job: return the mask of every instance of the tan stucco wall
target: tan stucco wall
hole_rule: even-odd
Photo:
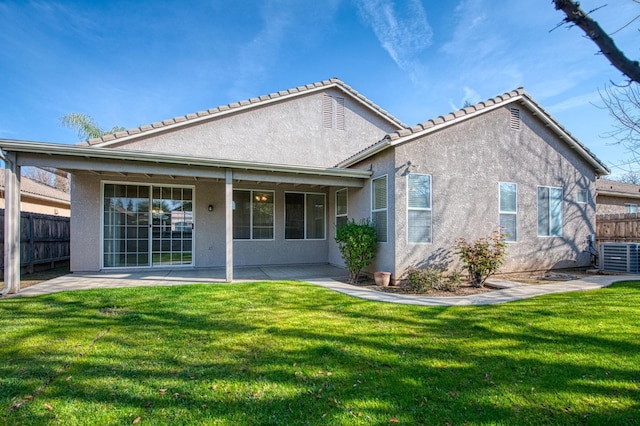
[[[333,239],[332,226],[333,220],[329,219],[329,208],[326,209],[327,238],[323,240],[284,240],[284,192],[310,192],[327,194],[327,203],[333,203],[328,197],[327,189],[323,189],[289,185],[263,185],[238,183],[234,185],[234,189],[275,190],[275,239],[271,241],[234,241],[234,266],[322,263],[328,262],[328,248]],[[224,183],[213,180],[163,179],[122,179],[106,179],[113,182],[149,184],[186,185],[194,186],[195,193],[194,212],[194,267],[200,268],[213,267],[221,267],[225,266],[224,203]],[[100,271],[101,239],[101,177],[81,174],[72,178],[72,197],[73,203],[71,221],[71,271]],[[208,211],[208,204],[214,205],[213,213]]]
[[[379,252],[378,267],[391,270],[396,278],[402,275],[409,266],[446,263],[451,269],[457,266],[457,257],[451,253],[456,240],[461,237],[472,239],[488,235],[499,226],[499,182],[512,182],[518,185],[518,241],[508,245],[509,255],[503,271],[542,269],[588,265],[589,257],[582,253],[587,235],[594,233],[595,200],[595,173],[587,163],[523,108],[521,110],[522,123],[521,130],[509,129],[509,108],[501,108],[396,147],[392,165],[388,153],[371,160],[376,175],[386,172],[397,179],[390,181],[390,199],[395,199],[397,236],[395,253]],[[406,237],[406,161],[412,162],[411,172],[432,175],[433,243],[421,244],[408,244]],[[537,237],[537,190],[538,186],[563,187],[563,237]],[[590,204],[576,204],[578,189],[588,189]]]
[[[599,194],[596,200],[597,209],[596,211],[598,215],[603,214],[624,214],[628,213],[628,206],[625,204],[637,204],[640,208],[640,199],[635,198],[619,197],[604,195]]]
[[[386,121],[339,91],[329,90],[330,94],[345,97],[345,130],[323,128],[322,105],[323,93],[319,92],[231,114],[198,124],[159,134],[134,142],[115,144],[110,146],[125,149],[149,151],[210,158],[294,165],[332,166],[376,142],[389,132],[396,129]]]
[[[70,211],[69,204],[52,202],[41,200],[36,200],[32,198],[21,195],[20,212],[26,212],[44,214],[49,215],[66,217],[70,217]],[[5,209],[5,202],[4,198],[0,198],[0,209]]]

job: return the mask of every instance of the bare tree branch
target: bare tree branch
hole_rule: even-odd
[[[640,65],[638,61],[633,61],[627,58],[621,50],[617,48],[612,38],[601,28],[599,24],[588,16],[588,14],[581,10],[577,2],[570,0],[552,0],[555,5],[556,10],[562,10],[566,16],[564,23],[572,23],[581,28],[592,41],[596,44],[611,63],[615,67],[625,75],[632,81],[640,84]]]

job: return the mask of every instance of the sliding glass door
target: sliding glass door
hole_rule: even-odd
[[[135,185],[134,184],[104,183],[103,200],[103,266],[107,268],[160,266],[171,265],[191,265],[193,256],[193,187]]]

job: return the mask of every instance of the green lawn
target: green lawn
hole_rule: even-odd
[[[179,286],[60,293],[41,297],[0,300],[0,424],[224,424],[287,425],[310,424],[505,424],[640,424],[640,283],[623,283],[597,291],[553,295],[497,306],[467,307],[414,307],[362,301],[297,281],[264,283]]]

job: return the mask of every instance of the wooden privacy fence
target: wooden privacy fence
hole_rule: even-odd
[[[608,214],[596,216],[596,243],[613,242],[640,242],[640,216],[634,212],[630,214]]]
[[[49,264],[50,269],[54,267],[56,262],[68,261],[70,257],[70,218],[33,213],[21,212],[20,250],[21,262],[21,269],[29,273],[33,272],[36,265],[44,265]],[[4,210],[0,208],[0,230],[2,254],[0,258],[0,269],[4,274]]]

